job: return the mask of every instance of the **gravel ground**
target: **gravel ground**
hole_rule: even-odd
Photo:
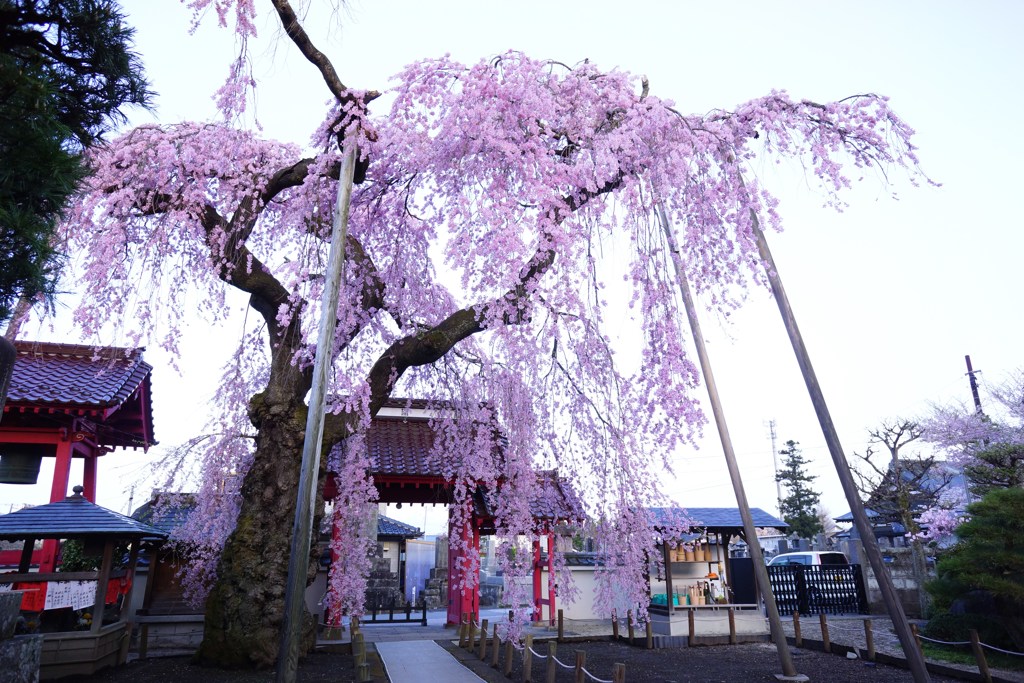
[[[626,682],[631,683],[736,682],[776,682],[775,674],[781,672],[776,649],[772,644],[757,644],[653,650],[648,650],[610,642],[560,643],[556,656],[564,664],[574,664],[577,649],[585,653],[587,670],[599,679],[610,681],[614,663],[626,664]],[[803,648],[792,648],[791,652],[797,672],[808,676],[809,681],[893,683],[912,681],[909,671],[889,666],[872,664],[859,659],[852,660]],[[508,682],[504,675],[457,648],[452,648],[453,654],[482,678],[491,683]],[[535,658],[533,669],[533,680],[544,680],[546,661]],[[516,656],[511,681],[522,681],[521,657]],[[572,681],[572,672],[559,668],[557,681]],[[932,681],[939,683],[955,680],[935,676]],[[543,653],[548,650],[544,647],[534,649]]]
[[[613,664],[622,662],[626,665],[626,680],[630,683],[665,683],[691,681],[718,681],[771,682],[781,670],[775,648],[771,643],[651,650],[598,640],[557,644],[557,658],[568,665],[574,664],[576,649],[585,652],[587,670],[599,679],[611,681]],[[225,671],[192,666],[188,657],[177,656],[137,661],[78,680],[90,683],[267,683],[275,679],[273,671],[251,672]],[[800,621],[802,636],[807,642],[805,647],[791,649],[796,669],[811,680],[832,683],[869,681],[881,683],[912,681],[910,673],[904,669],[821,652],[813,648],[812,641],[821,641],[819,619],[806,617]],[[304,683],[348,683],[355,680],[351,656],[342,652],[320,651],[301,660],[297,680]],[[485,663],[446,639],[439,643],[486,681],[493,683],[522,680],[521,653],[515,656],[511,679],[489,666],[490,652]],[[865,649],[863,617],[828,617],[829,636],[833,644]],[[876,618],[872,620],[876,652],[897,656],[903,654],[888,619]],[[381,683],[388,681],[370,643],[368,655],[374,682]],[[601,624],[573,624],[572,631],[600,637],[604,628]],[[533,668],[534,680],[544,680],[545,659],[535,656]],[[992,670],[1002,680],[1024,682],[1024,673]],[[557,682],[573,680],[572,673],[559,667]],[[793,636],[792,620],[786,619],[783,624],[789,636]],[[547,653],[547,644],[537,643],[534,648],[539,654]],[[971,666],[946,665],[972,672],[977,670]],[[534,631],[536,639],[548,635],[539,628]],[[935,683],[955,680],[933,675]]]

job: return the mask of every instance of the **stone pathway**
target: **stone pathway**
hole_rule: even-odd
[[[459,662],[435,642],[427,640],[416,640],[412,641],[377,641],[376,646],[377,651],[383,662],[385,670],[391,683],[421,683],[425,681],[433,681],[451,683],[477,683],[483,680]]]

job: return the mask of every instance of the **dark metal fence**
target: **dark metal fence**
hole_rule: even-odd
[[[361,624],[384,623],[418,623],[427,626],[427,612],[425,603],[416,612],[410,602],[396,605],[392,604],[387,607],[372,607],[363,617]]]
[[[868,612],[866,592],[860,565],[784,565],[767,567],[770,581],[779,612],[784,615],[798,612],[803,615],[814,614],[864,614]]]

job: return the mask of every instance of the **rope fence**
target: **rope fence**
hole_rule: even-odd
[[[555,683],[558,667],[574,672],[574,683],[583,683],[588,679],[594,683],[625,683],[625,663],[616,663],[612,666],[612,679],[601,679],[585,668],[586,652],[582,650],[575,650],[575,664],[568,664],[557,658],[557,640],[547,640],[547,653],[538,652],[533,645],[533,635],[525,635],[525,642],[521,644],[510,637],[502,638],[499,634],[498,626],[494,624],[491,639],[491,667],[501,670],[506,677],[512,677],[513,660],[518,652],[522,662],[522,681],[526,683],[534,680],[532,666],[534,659],[546,662],[544,666],[547,683]],[[480,659],[484,661],[488,647],[487,619],[477,624],[474,613],[463,617],[459,629],[459,647],[472,653],[476,650]]]
[[[567,664],[556,656],[557,640],[547,640],[547,653],[537,651],[533,646],[533,635],[526,635],[523,643],[510,637],[503,627],[502,636],[496,623],[490,638],[491,667],[502,670],[505,676],[511,678],[514,659],[517,653],[521,659],[524,683],[533,680],[533,661],[543,662],[547,682],[555,683],[558,668],[575,671],[574,683],[583,683],[588,680],[598,683],[625,683],[625,665],[620,663],[613,664],[612,679],[601,679],[585,668],[585,651],[575,650],[576,664]],[[894,634],[874,633],[871,618],[862,619],[863,641],[856,621],[846,620],[828,621],[827,615],[820,614],[818,619],[823,648],[827,652],[832,652],[833,637],[851,650],[858,651],[869,661],[876,661],[876,639],[885,651],[902,653],[902,646]],[[1024,653],[1007,650],[980,641],[976,630],[970,630],[971,641],[945,641],[921,635],[913,623],[911,628],[919,649],[923,641],[950,647],[971,647],[976,661],[981,680],[991,683],[992,678],[985,655],[986,649],[1010,656],[1024,656]],[[487,619],[477,623],[475,613],[463,617],[459,630],[459,647],[479,654],[480,661],[485,661],[489,644]],[[797,648],[803,645],[803,636],[799,613],[793,613],[792,620],[794,640]],[[634,618],[628,613],[626,621],[629,643],[634,643]],[[619,634],[619,620],[612,616],[612,638],[616,641]],[[733,617],[730,610],[730,642],[734,642]],[[647,648],[651,647],[650,621],[647,625]],[[561,636],[562,611],[559,610],[559,632]]]
[[[822,614],[819,617],[823,650],[831,652],[832,630],[839,635],[834,639],[852,649],[861,651],[867,660],[874,661],[876,653],[875,641],[877,637],[886,651],[903,653],[902,647],[895,634],[874,633],[871,618],[863,619],[863,636],[864,648],[859,645],[859,629],[854,621],[844,620],[828,622],[826,615]],[[1024,653],[1006,650],[980,641],[977,631],[970,629],[970,641],[946,641],[921,635],[915,623],[910,625],[918,648],[921,649],[924,641],[948,647],[970,647],[974,656],[980,678],[987,683],[991,683],[992,679],[985,653],[985,649],[1012,656],[1024,656]],[[803,632],[799,614],[795,612],[792,616],[792,623],[794,642],[797,647],[801,647],[803,643]]]
[[[919,636],[920,639],[925,641],[948,646],[969,646],[973,644],[973,641],[944,641],[920,635]],[[978,642],[980,646],[1006,655],[1017,656],[1024,656],[1024,652],[1019,652],[1007,650],[982,642]]]

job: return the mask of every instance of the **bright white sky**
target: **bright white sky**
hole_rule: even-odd
[[[654,94],[674,99],[682,111],[698,113],[736,105],[777,88],[818,102],[869,91],[889,95],[897,112],[916,129],[923,169],[943,186],[915,188],[899,178],[892,192],[871,183],[849,196],[850,208],[841,215],[824,209],[805,184],[790,178],[770,187],[781,200],[786,232],[768,237],[848,457],[864,448],[867,430],[886,418],[923,416],[932,402],[971,401],[963,355],[970,354],[984,387],[1023,365],[1019,350],[1023,333],[1017,260],[1024,251],[1017,163],[1024,155],[1024,91],[1019,87],[1024,58],[1024,3],[865,0],[857,3],[793,2],[770,6],[762,2],[701,3],[633,1],[627,11],[621,1],[498,2],[355,1],[338,14],[342,26],[328,35],[309,27],[349,87],[385,89],[388,77],[414,59],[447,53],[468,63],[510,49],[571,64],[587,58],[604,69],[618,68],[648,75]],[[729,323],[703,315],[711,358],[751,504],[775,512],[776,491],[767,421],[776,420],[779,448],[787,438],[801,442],[827,509],[837,516],[848,509],[774,302],[766,291],[757,291]],[[224,79],[234,37],[208,23],[189,37],[187,11],[172,0],[129,0],[124,3],[152,84],[160,94],[155,118],[163,123],[214,116],[210,95]],[[257,115],[268,136],[304,144],[323,113],[328,94],[312,68],[285,42],[272,52],[262,41],[253,51],[260,85]],[[180,443],[202,427],[220,357],[210,357],[209,332],[197,325],[178,376],[154,346],[145,355],[156,368],[153,379],[156,432],[162,447]],[[699,452],[679,454],[674,492],[683,505],[730,506],[735,504],[713,424]],[[110,454],[101,461],[98,503],[125,512],[133,484],[136,507],[155,484],[139,482],[161,447],[149,453]],[[47,502],[43,488],[0,485],[0,513],[10,505]],[[394,515],[434,533],[442,531],[444,517],[406,508]],[[22,337],[55,338],[48,328],[30,327]],[[263,20],[261,34],[270,39],[277,26]]]

